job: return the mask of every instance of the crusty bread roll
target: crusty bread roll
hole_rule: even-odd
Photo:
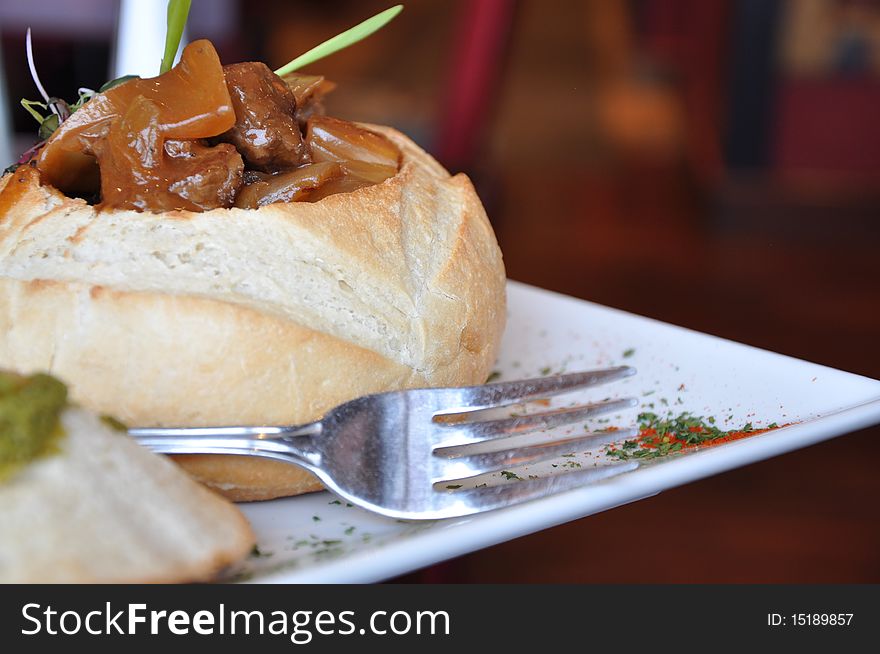
[[[246,557],[254,545],[254,536],[246,519],[233,505],[190,479],[170,462],[142,448],[126,435],[115,432],[93,415],[81,409],[69,408],[60,417],[65,433],[57,442],[58,451],[33,461],[0,482],[0,583],[106,583],[185,582],[211,580],[220,570]]]
[[[482,206],[466,175],[452,176],[406,137],[389,128],[366,126],[391,138],[403,152],[399,173],[378,185],[308,203],[272,204],[256,210],[232,209],[157,214],[110,210],[99,212],[84,202],[39,185],[37,171],[24,165],[0,184],[0,366],[22,372],[48,371],[69,383],[72,399],[96,411],[111,413],[131,426],[282,424],[310,422],[339,403],[364,394],[410,387],[484,383],[495,360],[505,320],[505,275],[500,251]],[[180,461],[195,477],[237,500],[263,499],[321,488],[309,473],[284,463],[239,457],[191,456]]]

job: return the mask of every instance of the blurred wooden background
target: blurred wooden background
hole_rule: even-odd
[[[399,19],[376,36],[313,67],[341,84],[328,105],[337,116],[398,126],[434,152],[451,168],[472,175],[495,226],[510,278],[820,363],[880,379],[880,247],[880,2],[862,0],[556,0],[413,0]],[[873,456],[880,429],[872,428],[428,568],[396,581],[422,582],[880,582],[880,482]],[[261,59],[275,66],[390,4],[383,1],[194,0],[190,35],[214,38],[225,61]],[[0,3],[3,54],[10,97],[34,97],[22,60],[24,26],[34,26],[42,78],[52,93],[73,97],[76,86],[99,86],[106,78],[114,0],[78,2],[76,11],[95,20],[63,21],[65,2],[45,0],[38,4]],[[28,117],[12,107],[20,145],[28,146]]]

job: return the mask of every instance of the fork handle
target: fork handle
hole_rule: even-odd
[[[140,428],[128,429],[129,435],[139,440],[148,437],[173,437],[224,438],[229,437],[263,439],[270,438],[274,439],[291,438],[301,436],[318,436],[322,430],[322,423],[318,421],[302,425],[290,426],[236,426],[214,427]]]
[[[156,452],[167,454],[233,454],[259,456],[297,464],[313,469],[320,464],[320,454],[312,444],[311,438],[321,434],[323,424],[319,421],[299,426],[267,426],[205,427],[183,428],[145,428],[129,429],[128,433],[141,444]]]

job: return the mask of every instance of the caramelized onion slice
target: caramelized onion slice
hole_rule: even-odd
[[[332,91],[336,87],[335,83],[325,80],[324,76],[310,75],[303,75],[295,73],[291,73],[282,78],[295,97],[297,106],[302,106],[311,101],[316,101],[322,99],[324,95]]]
[[[366,181],[349,175],[346,175],[330,181],[308,194],[304,200],[308,202],[316,202],[329,196],[338,194],[349,193],[372,185],[372,183]]]
[[[331,195],[352,192],[362,188],[378,184],[395,175],[398,170],[394,167],[360,161],[345,161],[340,163],[344,173],[342,177],[331,180],[308,195],[306,201],[315,202]]]
[[[379,183],[396,174],[397,169],[393,167],[359,161],[345,161],[341,162],[324,162],[304,166],[290,172],[273,175],[251,170],[245,171],[244,178],[247,185],[240,192],[235,204],[241,208],[254,208],[278,202],[289,202],[298,201],[315,202],[331,195],[350,192]]]
[[[397,166],[392,166],[362,161],[343,161],[341,164],[347,176],[372,184],[378,184],[393,176],[397,173]]]
[[[254,182],[242,188],[235,199],[235,206],[241,208],[256,208],[270,204],[282,202],[306,201],[313,192],[334,180],[341,179],[344,174],[342,166],[335,162],[323,162],[303,166],[292,171],[273,175],[266,179]]]
[[[323,102],[324,97],[336,88],[336,84],[327,80],[323,76],[303,75],[296,73],[291,73],[282,78],[295,97],[296,105],[295,117],[300,127],[304,132],[309,118],[316,115],[322,116],[325,112]]]
[[[154,126],[161,139],[198,139],[217,135],[229,129],[236,121],[217,53],[209,41],[198,40],[184,48],[180,62],[172,70],[155,78],[131,80],[98,94],[62,123],[43,148],[36,163],[44,181],[68,193],[94,193],[97,174],[94,152],[97,143],[106,137],[114,125],[127,111],[136,98],[142,97],[159,107]],[[117,140],[117,147],[127,147]]]
[[[392,167],[396,170],[400,159],[400,151],[390,140],[381,135],[358,126],[351,122],[323,116],[312,116],[307,122],[306,142],[314,162],[331,161],[358,161]]]

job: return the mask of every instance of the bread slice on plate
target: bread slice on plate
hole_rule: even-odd
[[[255,542],[250,526],[236,507],[192,480],[171,461],[150,452],[91,413],[75,407],[65,409],[61,417],[63,432],[53,451],[0,479],[0,583],[121,583],[206,581],[249,554]]]

